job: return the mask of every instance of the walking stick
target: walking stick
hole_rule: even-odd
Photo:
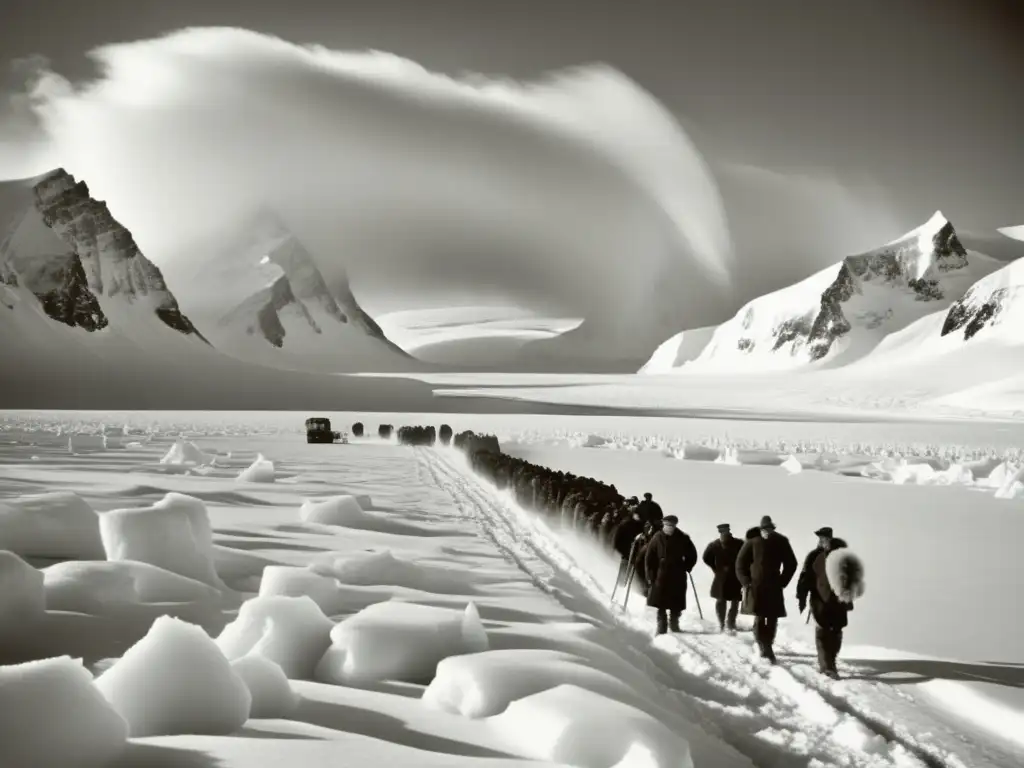
[[[695,602],[697,607],[700,619],[703,620],[704,618],[702,610],[700,605],[699,598],[692,575],[692,572],[688,572],[689,579],[693,590]]]
[[[636,564],[631,562],[627,575],[627,579],[625,585],[625,595],[623,603],[623,610],[625,612],[631,592],[631,586],[636,573]]]
[[[628,564],[632,561],[633,547],[635,547],[635,542],[631,547],[628,558],[620,562],[615,584],[610,598],[610,602],[614,602],[616,593],[621,582],[622,582],[628,571]]]

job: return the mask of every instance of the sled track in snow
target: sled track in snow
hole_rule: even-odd
[[[857,688],[887,712],[882,716],[837,689],[851,684],[827,681],[806,663],[771,665],[755,657],[750,637],[719,635],[716,621],[702,622],[685,613],[682,633],[651,640],[653,623],[611,610],[606,590],[590,575],[569,565],[574,562],[544,526],[506,500],[495,487],[475,474],[452,449],[417,448],[418,459],[436,484],[451,495],[462,517],[477,520],[485,534],[542,590],[571,610],[593,616],[635,654],[645,658],[662,673],[659,680],[677,697],[677,710],[696,725],[729,744],[757,765],[785,768],[807,765],[813,758],[827,765],[874,767],[978,768],[1016,764],[1015,760],[963,760],[944,745],[963,745],[965,740],[932,719],[919,716],[912,698],[885,684],[861,683]],[[586,592],[586,600],[562,586],[570,582]],[[911,736],[911,727],[922,736]],[[943,745],[934,743],[940,734]]]

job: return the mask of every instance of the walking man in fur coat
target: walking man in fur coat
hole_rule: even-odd
[[[777,630],[778,619],[786,616],[784,592],[796,573],[799,564],[787,537],[778,533],[770,516],[763,516],[760,523],[760,537],[746,540],[737,556],[736,574],[743,588],[742,610],[745,615],[755,616],[754,634],[761,656],[774,665],[776,661],[773,646]]]
[[[679,620],[682,612],[686,607],[687,583],[689,575],[698,560],[696,548],[691,538],[677,528],[678,518],[674,515],[667,515],[662,518],[662,529],[654,534],[648,544],[644,555],[646,576],[649,584],[647,605],[657,609],[657,635],[664,634],[668,631],[679,632]]]
[[[810,597],[810,610],[816,624],[815,633],[819,672],[833,679],[839,679],[836,663],[842,644],[843,630],[848,624],[848,612],[853,609],[853,599],[863,593],[863,569],[858,558],[847,550],[847,542],[834,536],[832,527],[823,527],[814,532],[818,539],[818,546],[806,556],[797,584],[797,598],[800,612],[804,612]]]
[[[742,597],[742,587],[736,575],[736,561],[743,542],[732,536],[730,524],[724,523],[718,525],[719,538],[708,544],[703,554],[702,560],[712,571],[714,575],[710,593],[712,598],[716,600],[716,612],[721,631],[735,632],[739,603]]]

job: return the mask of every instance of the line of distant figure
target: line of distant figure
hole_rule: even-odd
[[[560,528],[588,533],[622,558],[616,587],[631,573],[657,617],[656,635],[680,631],[679,620],[687,605],[688,582],[699,558],[692,538],[679,528],[678,516],[665,514],[650,492],[626,498],[611,484],[542,466],[502,453],[497,437],[466,431],[454,435],[450,426],[442,425],[439,431],[432,426],[402,426],[395,432],[399,444],[433,446],[438,442],[465,451],[473,469],[501,490],[509,490],[520,508],[543,515]],[[788,538],[778,532],[771,516],[763,516],[758,525],[747,529],[742,540],[734,537],[728,522],[717,525],[718,536],[706,546],[700,559],[713,573],[711,591],[720,631],[734,633],[739,612],[754,617],[753,633],[761,657],[775,665],[774,647],[779,619],[787,616],[784,593],[798,572],[796,595],[800,615],[809,607],[816,624],[815,633],[819,672],[838,680],[837,659],[854,600],[864,593],[863,564],[828,526],[813,531],[819,542],[799,564]],[[379,425],[378,437],[391,439],[393,425]],[[357,422],[351,430],[356,437],[363,435],[363,425]]]

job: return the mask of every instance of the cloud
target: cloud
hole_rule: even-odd
[[[697,321],[721,303],[732,267],[730,240],[714,180],[701,156],[669,112],[627,77],[605,66],[583,67],[531,83],[439,75],[401,57],[378,52],[342,52],[290,43],[242,29],[186,29],[162,38],[105,46],[93,52],[104,74],[96,81],[75,88],[52,72],[35,77],[13,120],[3,123],[4,141],[36,148],[17,161],[1,156],[0,173],[8,177],[34,174],[59,163],[84,180],[130,229],[179,293],[188,286],[176,283],[265,204],[278,209],[315,253],[329,282],[347,269],[363,303],[383,309],[436,305],[440,297],[481,295],[616,327],[624,336],[653,322],[647,308],[657,303],[678,326]]]
[[[919,221],[904,221],[894,214],[894,207],[888,194],[868,178],[840,180],[825,171],[811,173],[772,169],[739,163],[716,164],[715,171],[727,211],[738,267],[734,275],[735,295],[740,303],[798,281],[846,256],[866,251],[886,243],[924,222],[934,211],[927,211]]]

